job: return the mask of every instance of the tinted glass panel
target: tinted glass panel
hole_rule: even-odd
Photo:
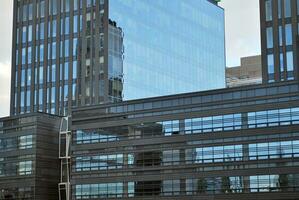
[[[109,2],[109,18],[111,19],[109,31],[114,31],[114,35],[109,33],[109,66],[110,74],[114,74],[118,75],[122,72],[121,68],[123,65],[123,71],[124,87],[123,91],[125,100],[139,98],[196,91],[210,89],[220,88],[225,86],[225,75],[224,71],[225,67],[224,50],[224,14],[222,9],[207,1],[172,0],[170,4],[168,0],[151,1],[153,0],[114,0]]]

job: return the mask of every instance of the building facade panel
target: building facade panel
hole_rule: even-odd
[[[15,117],[9,117],[0,119],[0,133],[1,131],[0,141],[0,199],[12,199],[17,200],[26,199],[30,200],[34,199],[38,200],[47,199],[58,200],[58,184],[60,176],[59,173],[58,144],[58,134],[59,118],[42,114],[29,114]]]
[[[269,83],[281,81],[298,80],[298,13],[299,2],[296,0],[260,0],[261,19],[261,39],[262,53],[263,75],[263,79],[265,83]]]
[[[123,103],[75,109],[72,116],[73,141],[72,152],[72,170],[71,175],[72,199],[120,198],[125,199],[166,199],[170,198],[189,199],[203,198],[210,199],[253,199],[257,197],[265,199],[296,199],[298,194],[299,140],[298,127],[299,121],[298,84],[294,82],[289,84],[272,84],[272,86],[254,86],[172,96],[123,102]]]
[[[124,35],[123,39],[124,49],[123,69],[124,73],[124,90],[123,92],[124,100],[128,100],[183,93],[222,88],[225,88],[225,63],[224,30],[224,10],[208,1],[200,1],[202,2],[174,0],[170,2],[166,0],[155,1],[141,0],[130,1],[122,0],[109,1],[109,19],[116,22],[119,27],[121,27]]]

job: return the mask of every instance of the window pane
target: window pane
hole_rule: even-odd
[[[286,24],[285,29],[286,45],[292,45],[292,25],[290,24]]]
[[[274,58],[273,54],[269,54],[267,59],[268,65],[268,78],[270,82],[274,81]]]
[[[284,0],[285,15],[286,19],[288,17],[291,17],[291,0]]]
[[[272,19],[272,0],[266,0],[265,4],[266,14],[266,21],[271,21]]]
[[[287,52],[287,69],[288,73],[289,71],[293,71],[294,67],[293,66],[293,53],[294,52],[291,51]]]
[[[267,48],[273,48],[273,28],[272,27],[268,27],[266,30],[267,34]]]

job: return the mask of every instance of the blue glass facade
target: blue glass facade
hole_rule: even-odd
[[[118,27],[122,29],[123,35],[123,82],[123,99],[125,100],[198,91],[225,87],[224,13],[223,9],[208,1],[204,0],[199,1],[181,0],[161,0],[157,1],[145,0],[114,0],[109,2],[109,19],[117,24]],[[109,69],[112,66],[110,57]]]
[[[213,2],[205,0],[199,2],[187,0],[161,0],[157,1],[141,0],[128,1],[124,0],[87,0],[40,0],[36,2],[22,0],[16,2],[16,11],[14,33],[15,46],[13,55],[11,115],[34,112],[43,112],[63,115],[68,113],[72,107],[99,104],[141,98],[191,92],[202,90],[221,88],[225,86],[224,29],[224,11]]]

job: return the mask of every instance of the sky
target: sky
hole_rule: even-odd
[[[243,57],[260,54],[260,41],[259,18],[259,0],[223,0],[219,5],[225,9],[226,43],[226,62],[228,67],[238,66],[240,63],[240,58]],[[12,18],[13,0],[0,0],[0,117],[8,116],[9,112],[10,102],[9,103],[10,93],[11,54],[12,38]]]

